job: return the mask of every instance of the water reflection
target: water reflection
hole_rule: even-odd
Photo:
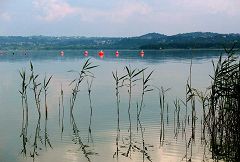
[[[124,79],[126,76],[127,75],[121,76],[119,76],[117,71],[114,73],[113,71],[112,74],[115,81],[115,91],[116,99],[117,115],[117,128],[116,143],[116,150],[113,156],[114,157],[116,156],[118,161],[119,155],[119,151],[120,151],[119,147],[120,137],[120,97],[119,88],[123,87],[123,83]],[[121,83],[122,81],[122,85]]]
[[[47,150],[47,145],[49,145],[52,149],[52,147],[48,133],[47,122],[48,124],[48,115],[47,96],[47,92],[48,86],[52,77],[51,75],[51,77],[47,79],[45,75],[43,86],[44,87],[41,87],[41,83],[37,80],[40,76],[34,72],[34,68],[32,62],[30,62],[30,71],[32,72],[28,76],[25,70],[21,70],[20,74],[22,81],[22,86],[21,84],[22,89],[19,91],[21,95],[22,107],[23,112],[22,117],[23,115],[22,122],[22,129],[20,137],[22,137],[22,148],[23,146],[21,153],[24,153],[25,156],[27,156],[28,150],[27,145],[31,145],[31,148],[29,148],[29,153],[31,157],[32,157],[34,161],[37,155],[38,156],[40,150],[41,152],[42,148],[40,144],[44,145]],[[27,92],[30,87],[33,92],[34,100],[38,113],[38,118],[34,133],[33,142],[28,134],[28,120],[29,116],[28,109],[28,93],[32,94],[30,93],[32,92]],[[41,106],[40,101],[42,89],[44,90],[44,96],[45,114],[45,118],[44,137],[44,142],[41,133]]]
[[[73,140],[72,140],[74,143],[79,145],[80,147],[80,149],[84,155],[84,156],[88,162],[91,162],[90,156],[93,155],[97,155],[96,151],[95,153],[94,150],[90,149],[89,145],[84,144],[79,133],[80,133],[80,130],[78,128],[77,124],[76,124],[74,116],[72,112],[70,113],[71,117],[71,122],[73,134]]]
[[[21,153],[25,154],[23,155],[26,156],[27,152],[27,146],[28,138],[27,134],[28,130],[28,116],[29,115],[25,114],[25,109],[23,105],[23,113],[22,124],[22,128],[21,132],[20,137],[22,137],[22,149]]]
[[[21,152],[22,154],[23,152],[26,157],[27,150],[26,145],[28,141],[27,133],[28,131],[28,101],[27,90],[30,80],[28,83],[26,74],[25,70],[22,70],[20,73],[20,74],[22,81],[22,86],[21,84],[22,89],[20,90],[19,91],[21,95],[22,111],[22,129],[20,137],[22,137],[22,146],[23,148]]]
[[[140,57],[137,51],[121,51],[118,59],[115,55],[115,51],[105,51],[104,60],[99,59],[96,51],[92,50],[89,54],[90,57],[95,57],[94,63],[101,64],[99,68],[94,69],[94,94],[92,90],[92,82],[91,78],[85,78],[78,90],[81,90],[75,103],[76,109],[73,109],[72,114],[68,113],[69,108],[64,107],[72,95],[72,87],[67,86],[70,81],[71,75],[66,71],[73,68],[77,69],[85,63],[82,51],[65,51],[64,57],[59,56],[59,51],[42,51],[34,53],[30,50],[25,57],[24,52],[20,57],[18,52],[15,53],[16,58],[9,55],[9,60],[4,61],[0,55],[2,78],[2,82],[0,86],[1,102],[7,109],[2,108],[0,116],[1,123],[7,121],[12,125],[11,132],[1,124],[0,138],[2,156],[0,161],[5,158],[7,162],[21,161],[18,155],[19,149],[24,156],[32,155],[36,161],[44,159],[48,162],[48,157],[52,157],[56,156],[60,162],[67,161],[58,157],[61,154],[70,156],[74,154],[76,161],[83,157],[85,161],[106,161],[134,161],[138,162],[143,161],[179,161],[183,160],[202,161],[202,159],[209,159],[208,137],[204,128],[206,115],[204,118],[202,108],[198,108],[197,100],[186,102],[185,93],[176,88],[185,84],[187,74],[189,65],[182,63],[185,55],[180,60],[180,56],[173,56],[173,58],[168,58],[169,53],[162,53],[145,51],[144,59]],[[49,92],[47,96],[47,105],[44,106],[44,93],[41,93],[40,97],[37,102],[41,99],[41,114],[47,106],[47,117],[39,119],[33,89],[26,88],[29,92],[27,97],[22,97],[22,102],[21,117],[22,123],[21,127],[18,125],[19,111],[11,107],[17,107],[18,102],[10,102],[14,100],[21,102],[20,98],[11,92],[15,92],[20,83],[19,78],[15,78],[19,68],[26,66],[27,59],[32,59],[36,61],[36,70],[40,75],[36,81],[36,84],[40,84],[39,80],[43,80],[41,76],[48,70],[54,75],[53,80],[49,87]],[[132,90],[130,109],[128,113],[129,101],[129,87],[125,86],[130,83],[125,79],[123,88],[121,87],[123,78],[116,87],[112,86],[112,79],[111,72],[117,68],[117,73],[118,79],[126,75],[127,71],[122,68],[131,63],[132,71],[136,68],[136,72],[147,66],[155,70],[152,77],[152,84],[172,88],[163,100],[161,88],[160,89],[160,95],[155,91],[141,97],[142,93],[142,83],[143,73],[139,74]],[[197,60],[196,54],[194,59],[200,62],[199,66],[194,63],[192,67],[197,66],[196,73],[200,76],[192,80],[208,75],[210,67],[202,60]],[[20,127],[21,138],[13,136]],[[8,155],[16,159],[10,160],[6,158]],[[209,63],[214,54],[209,54]],[[27,85],[30,74],[23,85]],[[164,105],[160,104],[160,101],[166,100]],[[161,64],[162,61],[169,62],[169,64]],[[66,86],[60,90],[61,83]],[[12,143],[19,143],[14,151],[15,146]],[[100,156],[90,156],[95,154],[98,152]],[[36,94],[38,94],[41,86],[39,86]],[[120,92],[115,91],[117,86]],[[196,105],[195,110],[191,103]],[[10,145],[4,144],[5,140]],[[27,160],[32,162],[32,157]],[[67,122],[70,117],[71,123]],[[204,73],[199,73],[202,69]],[[90,144],[94,142],[94,147]],[[121,104],[120,101],[120,94],[121,92]],[[98,107],[95,109],[95,103]],[[5,151],[9,153],[4,155]],[[38,75],[34,72],[34,76]],[[167,86],[163,84],[167,82]],[[104,92],[104,100],[102,96]],[[5,117],[9,115],[9,119]],[[54,149],[50,148],[54,145]],[[87,154],[88,158],[83,154]],[[124,157],[128,154],[128,158]],[[30,111],[27,110],[29,106]],[[61,141],[59,138],[61,134]]]
[[[90,142],[90,140],[93,144],[92,129],[91,130],[92,121],[93,109],[92,104],[91,93],[92,89],[93,77],[89,77],[91,78],[87,78],[87,82],[88,96],[89,100],[90,114],[89,120],[88,135],[88,142]]]
[[[48,120],[49,119],[45,118],[45,123],[44,136],[44,144],[47,151],[47,147],[50,146],[48,147],[53,148],[51,142],[50,143],[50,138],[48,132],[48,127],[47,126]]]
[[[60,104],[62,109],[62,113],[61,124],[61,140],[63,135],[64,129],[64,118],[65,114],[64,107],[64,100],[63,102],[64,98],[64,95],[62,87],[62,83],[61,86],[61,100]]]
[[[114,74],[114,72],[112,72],[113,77],[115,81],[115,94],[116,98],[117,116],[117,125],[116,146],[116,150],[113,156],[113,157],[117,157],[117,162],[119,159],[119,154],[121,150],[121,155],[128,157],[131,159],[134,154],[138,153],[142,154],[142,161],[143,161],[147,160],[152,161],[151,157],[148,153],[150,147],[146,144],[144,136],[145,128],[143,128],[142,124],[140,119],[142,110],[144,103],[144,93],[154,90],[149,88],[148,82],[153,71],[149,73],[146,77],[144,74],[145,69],[133,69],[129,66],[125,66],[125,75],[119,76],[117,70]],[[128,93],[128,112],[127,110],[128,116],[129,125],[128,130],[128,134],[126,137],[122,138],[122,144],[120,144],[120,135],[121,137],[120,130],[120,89],[122,88],[126,88]],[[135,96],[132,88],[137,85],[139,80],[143,81],[142,82],[142,91],[140,103],[137,102],[137,109],[136,113],[137,123],[137,130],[136,134],[139,134],[138,127],[140,128],[140,138],[136,138],[134,135],[134,131],[132,123],[132,115],[131,111],[132,107],[132,100]],[[141,76],[142,74],[142,78],[138,78]]]
[[[116,57],[119,57],[119,52],[118,49],[115,53]]]

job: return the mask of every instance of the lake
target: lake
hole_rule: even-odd
[[[87,58],[82,50],[65,50],[62,56],[58,50],[42,50],[37,51],[2,51],[0,55],[0,71],[1,75],[0,94],[0,162],[18,162],[33,161],[50,162],[54,161],[63,162],[75,161],[110,162],[116,161],[123,162],[139,162],[143,161],[164,162],[171,162],[191,160],[196,161],[211,161],[211,155],[207,141],[203,140],[202,126],[203,112],[201,105],[196,98],[196,114],[194,131],[192,127],[191,106],[187,107],[187,118],[184,102],[186,98],[186,84],[191,72],[191,86],[203,91],[210,86],[211,80],[210,76],[213,72],[212,60],[216,61],[223,51],[217,50],[179,50],[145,51],[143,58],[139,55],[139,51],[129,50],[120,50],[117,58],[114,50],[106,50],[103,58],[99,58],[97,50],[89,50]],[[30,59],[33,65],[34,73],[39,75],[36,79],[36,83],[41,83],[38,88],[42,87],[45,75],[52,78],[48,85],[46,101],[48,114],[45,118],[45,108],[44,91],[39,95],[41,117],[39,117],[38,111],[35,101],[32,82],[27,89],[28,117],[20,94],[22,81],[19,71],[26,70],[27,81],[31,75],[30,66]],[[129,86],[119,87],[119,95],[120,101],[117,105],[115,81],[112,73],[117,71],[119,76],[124,76],[127,72],[126,66],[131,70],[139,70],[145,68],[144,72],[145,78],[153,71],[148,83],[150,91],[144,93],[141,115],[136,115],[141,104],[142,84],[142,74],[136,75],[136,80],[131,88],[130,111],[129,111]],[[75,83],[69,84],[80,75],[74,71],[79,72],[89,57],[91,63],[98,66],[89,70],[94,77],[86,77],[79,86],[73,110],[70,110],[71,100]],[[160,107],[161,87],[165,90],[170,89],[164,93],[164,110]],[[119,108],[119,117],[116,109]],[[194,138],[191,137],[194,132]]]

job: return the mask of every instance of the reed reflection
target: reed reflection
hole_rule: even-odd
[[[90,142],[90,140],[93,144],[92,129],[91,130],[92,120],[93,111],[92,102],[91,95],[92,89],[93,77],[89,77],[91,78],[87,78],[87,82],[88,94],[89,103],[90,113],[89,121],[88,134],[88,142]]]
[[[92,65],[92,61],[91,63],[89,58],[84,64],[80,72],[72,71],[72,70],[69,72],[74,72],[78,73],[78,77],[73,80],[70,84],[70,85],[74,84],[74,88],[73,86],[71,97],[70,100],[70,122],[72,126],[73,134],[73,141],[74,143],[79,145],[82,152],[87,161],[91,162],[90,155],[96,155],[97,153],[92,150],[94,149],[90,149],[90,146],[85,144],[84,143],[79,133],[80,133],[80,131],[75,121],[73,109],[76,101],[77,95],[80,90],[80,86],[83,82],[83,80],[87,80],[88,95],[90,107],[90,115],[88,131],[88,142],[91,140],[93,142],[92,134],[91,134],[92,114],[92,108],[91,91],[94,75],[90,70],[98,66],[96,65]]]
[[[65,114],[64,107],[64,93],[62,87],[62,83],[61,86],[59,99],[58,110],[58,121],[59,127],[61,131],[61,141],[62,139],[62,138],[64,130],[64,118]]]
[[[159,143],[159,147],[163,146],[165,138],[165,126],[164,122],[165,124],[164,120],[165,108],[167,107],[168,110],[168,104],[166,102],[166,92],[170,90],[170,88],[164,89],[164,87],[158,88],[157,86],[153,86],[158,90],[159,103],[160,113],[160,130]]]
[[[129,65],[129,67],[125,67],[126,71],[126,75],[119,76],[118,72],[112,72],[113,77],[115,81],[115,94],[116,98],[117,116],[117,125],[116,146],[116,150],[113,156],[113,157],[117,157],[117,161],[119,157],[120,148],[123,149],[128,149],[125,151],[121,151],[121,155],[132,158],[131,157],[133,152],[134,153],[141,153],[142,155],[142,160],[145,161],[145,159],[152,161],[150,156],[148,153],[149,148],[148,150],[149,145],[146,145],[145,139],[144,138],[144,134],[145,130],[142,125],[140,120],[140,116],[144,103],[144,97],[145,93],[154,90],[149,87],[151,86],[147,84],[150,79],[151,74],[152,75],[153,71],[148,74],[146,78],[145,79],[144,71],[147,68],[138,70],[139,69],[133,69],[133,71]],[[123,138],[121,146],[120,143],[120,94],[119,92],[120,88],[124,88],[125,87],[127,88],[128,96],[128,111],[129,127],[128,131],[129,133],[128,137]],[[138,132],[138,126],[140,127],[141,133],[141,137],[140,139],[136,138],[133,138],[132,120],[132,116],[130,112],[131,108],[133,94],[132,89],[138,83],[136,82],[140,80],[142,79],[142,93],[140,103],[140,105],[137,101],[137,112],[136,116],[137,120],[137,134]],[[142,73],[142,78],[139,77]]]
[[[116,143],[116,147],[117,147],[116,151],[113,156],[113,157],[117,156],[117,160],[119,156],[119,151],[120,151],[119,147],[120,135],[120,97],[119,88],[123,87],[123,82],[125,78],[128,75],[120,76],[119,76],[117,71],[114,73],[113,71],[112,74],[115,81],[115,93],[116,99],[117,115],[117,128]]]
[[[23,70],[18,73],[20,74],[22,81],[21,90],[19,90],[19,91],[21,95],[22,111],[22,130],[20,136],[21,138],[22,136],[22,144],[23,148],[21,152],[22,153],[26,156],[27,152],[27,145],[28,139],[27,135],[28,131],[28,102],[27,89],[29,85],[30,81],[30,78],[28,82],[27,79],[26,72],[27,71]]]
[[[126,77],[124,80],[125,81],[124,85],[127,87],[128,91],[128,111],[129,127],[129,139],[128,148],[126,153],[123,153],[123,155],[127,157],[131,157],[131,153],[134,148],[133,146],[132,129],[131,110],[132,98],[132,89],[135,83],[135,82],[139,80],[138,75],[142,73],[145,70],[143,69],[139,70],[135,69],[132,70],[130,66],[128,67],[126,66],[125,68],[127,72]]]
[[[70,112],[71,123],[73,132],[73,140],[72,140],[74,143],[79,145],[80,149],[82,152],[84,156],[88,162],[91,162],[90,156],[93,155],[97,155],[96,151],[95,153],[93,149],[90,149],[89,145],[84,144],[84,142],[83,142],[81,137],[79,133],[80,133],[80,130],[78,128],[77,124],[76,124],[73,112]]]
[[[41,145],[43,145],[44,144],[46,149],[48,144],[52,149],[52,147],[48,133],[47,125],[48,113],[47,100],[47,96],[48,84],[49,84],[52,77],[52,76],[47,79],[45,75],[45,77],[43,83],[43,87],[41,87],[41,83],[38,80],[39,75],[35,74],[33,65],[31,61],[30,62],[30,68],[31,74],[29,75],[28,76],[25,70],[21,70],[20,74],[22,81],[22,88],[19,92],[21,93],[22,107],[23,111],[22,128],[21,134],[20,137],[22,137],[22,143],[23,148],[21,152],[22,153],[23,153],[25,157],[29,152],[30,156],[35,160],[36,157],[42,149]],[[33,141],[31,141],[31,139],[28,135],[28,120],[29,116],[28,111],[28,96],[27,89],[30,88],[33,92],[35,105],[37,109],[38,114],[38,118],[34,133]],[[41,107],[40,100],[42,92],[43,89],[44,91],[44,95],[45,113],[44,142],[41,133]],[[27,147],[28,145],[33,146],[28,148]]]

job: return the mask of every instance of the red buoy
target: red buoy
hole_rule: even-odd
[[[104,57],[104,53],[102,49],[98,54],[99,54],[100,58],[103,58]]]
[[[117,58],[119,56],[119,52],[117,50],[115,54],[116,56]]]
[[[60,54],[62,56],[64,56],[64,51],[61,51]]]
[[[88,55],[88,51],[84,51],[84,56],[87,57]]]
[[[140,55],[142,57],[144,57],[144,52],[145,51],[141,50]]]

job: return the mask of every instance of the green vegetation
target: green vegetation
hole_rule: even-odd
[[[218,61],[217,65],[215,65],[215,72],[212,78],[213,82],[211,86],[211,92],[209,98],[209,109],[207,121],[208,126],[210,135],[211,149],[212,153],[214,159],[223,159],[226,161],[240,161],[240,146],[239,148],[240,140],[240,79],[240,63],[239,58],[234,55],[234,50],[230,49],[225,51],[228,55],[227,58],[220,57]]]
[[[240,47],[240,34],[222,34],[206,32],[205,33],[199,32],[195,32],[191,33],[187,33],[168,36],[156,33],[151,33],[136,37],[89,37],[91,38],[83,37],[61,37],[39,36],[30,36],[26,37],[18,36],[0,36],[0,50],[17,50],[46,49],[58,50],[73,49],[176,49],[190,49],[188,48],[196,49],[200,48],[221,49],[225,47],[230,47],[233,45],[228,42],[236,42],[236,47]]]

